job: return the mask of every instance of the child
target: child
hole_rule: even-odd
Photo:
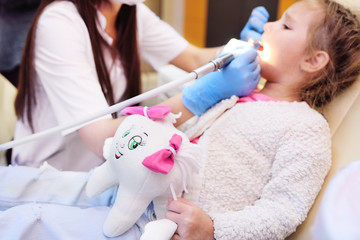
[[[197,185],[193,185],[185,199],[169,202],[166,217],[179,225],[173,239],[283,239],[295,231],[297,226],[305,219],[320,189],[331,164],[331,137],[326,119],[314,109],[320,110],[338,94],[354,82],[360,71],[360,25],[358,19],[338,3],[326,0],[305,0],[297,2],[288,9],[279,21],[265,24],[263,37],[264,55],[269,51],[268,59],[263,58],[261,63],[262,75],[267,81],[265,87],[258,93],[239,99],[234,97],[217,105],[204,114],[186,131],[192,138],[200,137],[198,143],[207,153],[205,166],[197,179]],[[182,93],[186,99],[192,90],[191,86]]]

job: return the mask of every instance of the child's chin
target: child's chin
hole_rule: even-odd
[[[261,69],[261,74],[262,78],[268,79],[275,71],[274,67],[268,63],[266,62],[261,61],[260,63]]]
[[[259,60],[259,64],[261,68],[261,72],[266,71],[268,70],[266,69],[271,69],[271,67],[270,63],[261,59]]]

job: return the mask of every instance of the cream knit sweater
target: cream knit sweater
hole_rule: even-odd
[[[321,187],[331,165],[331,139],[329,127],[324,117],[310,107],[304,102],[257,102],[239,103],[235,105],[237,97],[222,101],[199,118],[193,119],[197,122],[185,131],[191,138],[201,136],[199,142],[206,154],[205,164],[200,175],[195,178],[190,193],[187,198],[199,204],[213,219],[216,239],[283,239],[295,231],[297,226],[303,222]]]

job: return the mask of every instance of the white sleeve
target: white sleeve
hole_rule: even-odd
[[[35,47],[35,65],[36,73],[49,99],[59,124],[65,123],[98,110],[106,108],[108,105],[102,91],[99,83],[91,49],[89,34],[84,22],[71,2],[55,2],[46,8],[39,20],[36,34]]]
[[[331,162],[331,142],[330,132],[327,124],[325,120],[319,124],[315,124],[311,125],[299,124],[290,129],[279,144],[279,148],[275,157],[269,182],[265,186],[261,196],[254,204],[239,211],[230,211],[225,213],[213,214],[211,216],[214,221],[215,235],[217,239],[283,239],[295,231],[297,226],[304,220],[316,197],[330,168]]]
[[[169,25],[163,21],[151,11],[148,7],[143,4],[138,4],[137,20],[138,22],[138,34],[140,51],[141,57],[152,65],[156,70],[163,65],[168,63],[181,53],[187,47],[189,43]]]

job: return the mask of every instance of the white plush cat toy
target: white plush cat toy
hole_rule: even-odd
[[[153,201],[155,213],[159,222],[155,221],[146,225],[142,240],[169,240],[178,226],[174,222],[164,219],[168,197],[177,198],[183,191],[187,191],[186,186],[194,173],[199,171],[202,151],[197,145],[190,142],[184,133],[175,128],[173,124],[178,116],[171,113],[170,107],[158,106],[149,108],[145,107],[131,107],[123,110],[121,114],[128,115],[120,125],[117,130],[114,137],[106,140],[104,147],[104,156],[107,161],[95,169],[89,178],[86,190],[88,196],[92,197],[114,186],[118,186],[117,196],[104,224],[103,231],[106,236],[113,237],[125,233],[141,216],[149,205]]]

